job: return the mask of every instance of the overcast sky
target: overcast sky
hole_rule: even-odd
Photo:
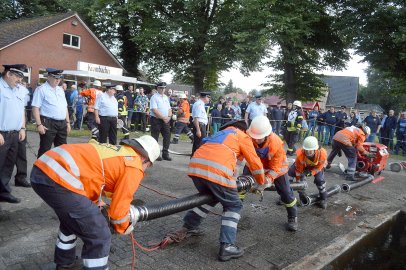
[[[227,84],[231,78],[234,86],[242,89],[247,92],[247,93],[253,89],[259,90],[263,88],[261,84],[266,82],[267,80],[266,76],[271,74],[272,70],[268,68],[260,72],[253,72],[249,77],[245,77],[240,73],[238,69],[234,69],[226,72],[223,72],[220,79],[222,83]],[[360,63],[362,57],[356,55],[352,55],[352,59],[348,62],[346,70],[340,71],[326,71],[322,74],[329,75],[352,76],[359,77],[360,84],[365,85],[367,84],[367,79],[365,71],[368,65],[365,63]],[[168,73],[162,76],[162,80],[168,82],[172,82],[172,75]]]

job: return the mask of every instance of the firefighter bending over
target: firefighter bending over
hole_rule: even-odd
[[[134,217],[131,203],[133,196],[144,176],[144,171],[151,166],[160,154],[159,144],[149,134],[136,139],[127,139],[122,141],[119,146],[98,143],[94,140],[84,144],[67,144],[51,149],[41,156],[34,164],[31,175],[31,182],[34,190],[55,212],[59,219],[60,223],[54,258],[58,269],[67,269],[75,265],[75,249],[77,237],[81,238],[84,244],[82,251],[82,256],[84,269],[90,270],[108,269],[108,258],[110,250],[111,235],[109,227],[98,206],[103,192],[113,194],[108,213],[113,229],[121,234],[129,234],[133,229]]]
[[[242,207],[242,203],[238,195],[236,181],[233,176],[236,169],[237,159],[242,157],[246,159],[258,184],[258,189],[264,189],[264,171],[260,160],[256,154],[250,137],[244,132],[247,128],[246,123],[242,120],[238,121],[234,120],[227,123],[213,136],[204,138],[201,145],[194,153],[189,164],[189,174],[199,192],[203,194],[211,194],[216,200],[212,203],[194,208],[188,212],[184,218],[184,227],[187,232],[191,234],[194,232],[200,233],[198,227],[209,212],[217,203],[221,203],[223,207],[223,212],[221,220],[220,239],[220,250],[218,256],[219,261],[227,261],[234,258],[240,258],[243,254],[243,250],[235,245],[237,232],[237,226],[240,219],[240,214]]]
[[[367,152],[363,147],[364,140],[370,135],[371,130],[367,125],[362,125],[361,128],[354,126],[348,127],[336,133],[333,138],[332,146],[332,150],[329,155],[327,159],[328,163],[326,168],[329,169],[331,166],[331,164],[337,154],[341,151],[343,151],[348,160],[348,166],[346,172],[347,172],[346,179],[349,180],[355,180],[354,175],[356,170],[357,156],[357,151],[359,151],[364,155],[370,157],[375,157],[372,153]]]
[[[287,229],[290,231],[297,231],[298,227],[297,218],[297,207],[296,205],[297,201],[290,186],[289,180],[287,176],[288,168],[288,164],[282,141],[279,136],[272,132],[272,128],[268,119],[266,116],[257,116],[252,121],[247,133],[251,137],[257,154],[260,158],[265,171],[265,181],[269,183],[274,183],[277,192],[281,197],[281,199],[287,210],[288,218]],[[244,172],[247,173],[247,167]]]

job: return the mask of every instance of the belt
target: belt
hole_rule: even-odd
[[[116,116],[99,116],[102,118],[112,118],[116,119],[118,117]]]
[[[10,131],[0,131],[0,133],[7,134],[19,133],[20,132],[16,130],[12,130]]]
[[[41,115],[40,117],[48,120],[57,121],[66,121],[66,119],[59,120],[48,117]]]

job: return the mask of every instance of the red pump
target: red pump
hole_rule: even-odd
[[[387,150],[387,146],[377,143],[373,143],[365,142],[363,145],[364,149],[369,152],[374,154],[376,156],[373,158],[369,158],[360,154],[360,152],[357,153],[357,165],[356,170],[359,172],[366,172],[372,175],[376,174],[380,175],[382,171],[386,168],[388,159],[389,158],[389,154]]]

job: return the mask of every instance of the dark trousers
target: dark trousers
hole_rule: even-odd
[[[117,117],[100,116],[99,135],[99,142],[102,143],[107,143],[107,136],[109,139],[109,143],[113,145],[117,145]]]
[[[284,174],[284,175],[277,177],[274,181],[274,185],[277,192],[285,206],[287,211],[288,218],[291,217],[297,217],[297,200],[290,185],[289,179],[287,178],[288,174]],[[243,174],[248,175],[252,175],[250,171],[247,166],[245,166],[243,172]]]
[[[11,164],[7,163],[11,161],[7,160],[6,163],[6,167],[13,168],[15,164],[17,170],[16,173],[15,178],[15,182],[27,180],[27,158],[26,149],[27,137],[22,141],[18,141],[18,147],[17,156],[15,162],[16,163],[9,163]]]
[[[54,263],[62,265],[67,265],[75,262],[75,249],[77,237],[81,238],[84,244],[82,251],[82,256],[84,269],[95,270],[107,269],[108,257],[110,251],[111,235],[106,219],[103,216],[97,205],[86,197],[75,193],[59,185],[52,180],[38,168],[34,166],[32,170],[31,177],[32,186],[34,190],[55,212],[58,217],[60,224],[54,257]]]
[[[188,123],[184,123],[184,122],[177,121],[175,125],[175,132],[174,139],[177,140],[179,139],[180,135],[184,130],[185,132],[190,139],[193,140],[193,134],[191,130],[188,126]]]
[[[342,150],[344,153],[348,160],[348,164],[347,173],[350,174],[354,174],[356,169],[357,155],[357,151],[354,147],[345,145],[337,141],[333,140],[332,145],[332,149],[327,159],[328,163],[331,164],[336,155]]]
[[[193,133],[194,139],[192,149],[192,157],[194,153],[200,146],[203,138],[207,137],[207,132],[206,125],[200,122],[199,123],[201,133],[201,137],[198,137],[196,134],[196,130],[195,126],[193,129]]]
[[[293,155],[296,149],[295,146],[295,144],[298,140],[299,135],[297,131],[287,131],[285,140],[287,144],[288,147],[287,152],[288,154]]]
[[[319,191],[320,197],[320,199],[325,200],[327,199],[326,186],[325,180],[324,177],[324,170],[319,171],[314,177],[314,183],[317,187]],[[288,173],[289,176],[292,177],[296,177],[296,167],[294,162],[290,167]]]
[[[382,138],[382,144],[386,145],[387,146],[389,150],[393,150],[393,142],[394,130],[392,129],[387,129],[385,130],[381,130]]]
[[[38,152],[38,158],[44,153],[52,148],[52,143],[56,147],[67,143],[67,125],[66,120],[56,120],[49,118],[41,116],[41,122],[43,126],[47,128],[46,132],[42,136],[40,133],[40,146]]]
[[[171,136],[169,123],[166,123],[162,120],[155,117],[151,116],[150,121],[151,119],[151,135],[157,142],[159,138],[159,134],[161,133],[163,138],[163,147],[162,154],[165,155],[169,155],[169,148]]]
[[[136,112],[133,114],[132,121],[131,120],[132,124],[134,121],[134,129],[136,130],[145,132],[146,130],[146,113],[142,112]]]
[[[192,179],[197,190],[202,194],[211,194],[215,199],[213,202],[206,205],[200,206],[188,211],[184,218],[184,226],[188,229],[197,229],[202,221],[217,203],[220,203],[223,207],[223,214],[221,220],[220,239],[220,243],[234,244],[236,240],[237,226],[240,219],[240,213],[243,206],[241,201],[239,198],[238,193],[236,188],[230,188],[222,186],[199,177],[191,176]]]
[[[0,132],[4,139],[4,144],[0,146],[0,195],[6,195],[11,193],[11,189],[9,184],[12,174],[17,156],[18,148],[19,137],[19,133],[17,131],[10,133]]]
[[[282,122],[280,120],[276,120],[272,122],[271,121],[274,133],[278,135],[278,137],[280,133],[281,135],[281,126]]]
[[[87,112],[86,117],[87,121],[87,125],[92,134],[92,137],[97,138],[98,138],[99,134],[99,131],[97,125],[95,121],[95,116],[94,112]]]

